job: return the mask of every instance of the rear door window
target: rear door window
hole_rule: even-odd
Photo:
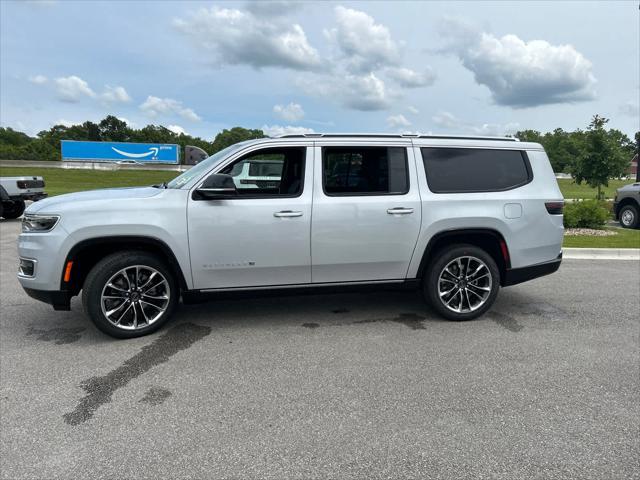
[[[355,196],[362,195],[388,195],[407,194],[409,186],[406,148],[402,147],[323,147],[323,185],[325,193],[330,196],[347,195]]]
[[[481,149],[461,148],[443,148],[425,147],[421,149],[427,181],[430,190],[435,193],[485,192],[510,190],[529,183],[532,177],[529,163],[525,152],[518,150]]]

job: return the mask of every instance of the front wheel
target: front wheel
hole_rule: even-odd
[[[637,228],[640,222],[638,215],[638,209],[633,205],[626,205],[621,208],[619,215],[620,221],[621,226],[625,228]]]
[[[178,287],[173,274],[160,259],[144,252],[119,252],[104,258],[95,265],[88,275],[84,284],[82,300],[85,312],[102,332],[117,338],[131,338],[146,335],[155,331],[168,321],[177,303],[179,294]]]
[[[447,319],[459,321],[468,320],[478,317],[487,311],[494,302],[498,293],[500,284],[500,273],[495,261],[484,249],[471,245],[461,244],[449,247],[437,252],[429,267],[423,283],[424,295],[432,307],[442,316]]]

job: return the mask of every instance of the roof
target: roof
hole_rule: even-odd
[[[287,134],[274,137],[275,138],[404,138],[437,139],[473,140],[504,141],[518,142],[520,140],[514,137],[498,136],[478,136],[456,135],[434,135],[412,134],[385,134],[347,133],[307,133],[303,134]]]

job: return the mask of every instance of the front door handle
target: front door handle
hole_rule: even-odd
[[[299,217],[303,215],[303,212],[299,211],[284,210],[284,211],[275,212],[273,215],[278,218],[285,217]]]
[[[411,214],[414,212],[414,208],[396,207],[395,208],[391,208],[387,209],[387,213],[391,215],[402,215]]]

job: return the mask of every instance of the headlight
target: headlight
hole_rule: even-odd
[[[59,215],[44,215],[25,214],[22,223],[22,232],[32,233],[35,232],[46,232],[52,230],[60,219]]]

